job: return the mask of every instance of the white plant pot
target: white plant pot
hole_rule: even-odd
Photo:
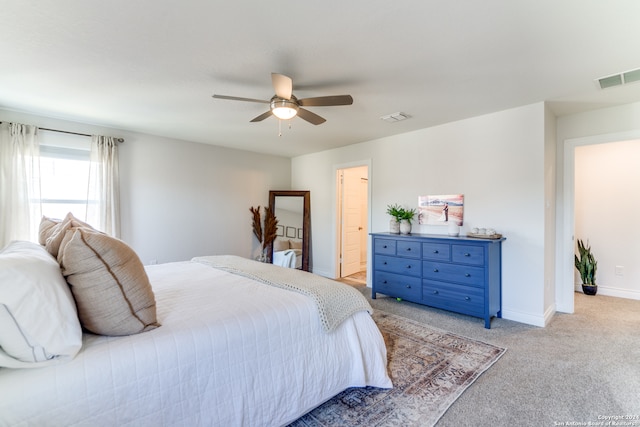
[[[400,233],[403,234],[410,234],[411,232],[412,227],[410,222],[407,220],[401,220],[400,225]]]
[[[395,218],[390,220],[389,231],[390,233],[395,234],[400,234],[400,224]]]

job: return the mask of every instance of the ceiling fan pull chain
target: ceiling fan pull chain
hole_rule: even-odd
[[[279,137],[281,137],[282,136],[281,125],[282,120],[280,119],[278,119]]]

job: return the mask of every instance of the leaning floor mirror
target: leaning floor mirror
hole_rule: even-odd
[[[271,190],[269,194],[269,207],[275,215],[278,221],[277,235],[270,249],[272,264],[309,271],[310,259],[310,191],[279,191]]]

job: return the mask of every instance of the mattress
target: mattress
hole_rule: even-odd
[[[386,349],[380,332],[367,312],[359,312],[345,321],[333,333],[324,332],[312,300],[304,295],[264,284],[195,262],[177,262],[146,267],[155,295],[160,328],[123,338],[84,334],[82,351],[69,363],[34,369],[0,369],[0,425],[15,426],[116,426],[271,426],[286,425],[346,388],[368,386],[387,388],[392,386],[386,367]]]

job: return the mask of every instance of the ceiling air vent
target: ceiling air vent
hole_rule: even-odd
[[[379,117],[384,121],[392,123],[400,121],[405,120],[410,117],[407,114],[399,112],[395,113],[388,115]]]
[[[637,69],[609,76],[604,77],[597,79],[597,83],[600,89],[604,89],[640,81],[640,69]]]

